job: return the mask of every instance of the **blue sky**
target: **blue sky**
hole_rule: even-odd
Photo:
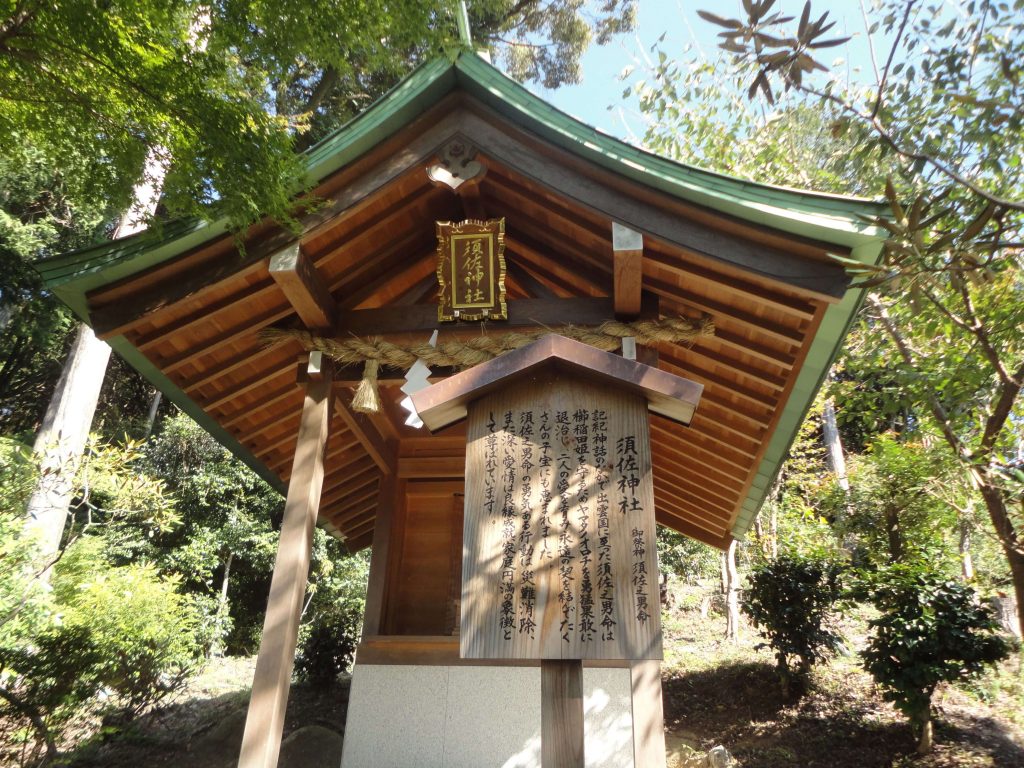
[[[634,33],[621,36],[604,46],[591,46],[582,60],[583,83],[551,90],[531,85],[532,90],[549,102],[589,124],[621,138],[643,134],[643,124],[633,105],[621,99],[625,84],[618,80],[619,75],[628,65],[642,63],[642,55],[664,32],[665,38],[660,47],[671,57],[685,58],[684,47],[689,45],[713,60],[717,55],[717,35],[722,29],[697,17],[696,9],[704,9],[726,17],[743,18],[742,3],[738,0],[639,0],[638,26]],[[860,0],[812,0],[812,12],[815,17],[826,11],[837,24],[827,36],[852,36],[852,40],[844,46],[825,50],[820,58],[825,65],[831,65],[837,59],[843,59],[842,71],[848,72],[851,79],[866,83],[874,81]],[[788,15],[799,17],[804,1],[779,0],[776,7]],[[882,59],[889,52],[885,42],[876,34],[876,55]],[[864,6],[870,10],[872,0],[863,0]]]

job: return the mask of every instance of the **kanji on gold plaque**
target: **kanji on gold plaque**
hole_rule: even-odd
[[[438,261],[437,274],[440,287],[438,317],[440,321],[499,319],[507,319],[507,310],[505,294],[504,218],[484,221],[437,222],[438,248]]]

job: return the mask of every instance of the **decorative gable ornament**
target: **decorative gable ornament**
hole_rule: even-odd
[[[457,222],[437,222],[438,252],[437,278],[440,285],[438,315],[439,321],[447,322],[459,320],[507,320],[506,291],[505,287],[504,232],[505,219],[469,220]]]

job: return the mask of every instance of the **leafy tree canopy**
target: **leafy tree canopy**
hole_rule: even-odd
[[[0,8],[0,157],[18,153],[26,144],[45,154],[52,167],[61,167],[65,158],[74,158],[76,182],[86,196],[103,199],[113,212],[127,209],[134,183],[160,165],[170,168],[164,186],[164,202],[174,214],[225,215],[238,227],[264,214],[287,220],[300,169],[295,152],[361,110],[425,56],[456,48],[454,19],[445,4],[405,1],[390,3],[343,0],[232,0],[212,4],[195,0],[137,0],[96,4],[87,0],[44,3],[37,0],[7,0]],[[595,35],[600,42],[632,26],[634,3],[629,0],[607,0],[594,8],[580,0],[549,4],[528,0],[481,0],[468,8],[476,37],[502,55],[514,76],[541,81],[550,87],[579,79],[579,56]]]

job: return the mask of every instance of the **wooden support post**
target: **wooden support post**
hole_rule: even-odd
[[[582,660],[541,660],[542,699],[541,724],[541,768],[584,768],[584,716],[582,686]]]
[[[613,255],[613,274],[614,286],[613,290],[614,308],[617,317],[630,318],[639,314],[641,310],[643,241],[642,234],[620,224],[612,222]]]
[[[394,522],[398,512],[397,508],[403,501],[399,496],[399,491],[405,485],[396,479],[394,473],[383,478],[378,490],[377,510],[372,542],[371,557],[363,624],[363,639],[379,635],[383,626],[386,613],[387,587],[393,559],[392,545],[394,538]]]
[[[324,457],[332,411],[332,389],[330,368],[310,377],[308,381],[284,512],[284,517],[239,759],[238,768],[276,768],[277,764],[292,673],[301,611],[306,588],[315,525],[318,512],[324,473]]]
[[[666,765],[666,754],[660,662],[656,660],[633,661],[630,667],[631,673],[634,761],[635,768],[660,768]]]

